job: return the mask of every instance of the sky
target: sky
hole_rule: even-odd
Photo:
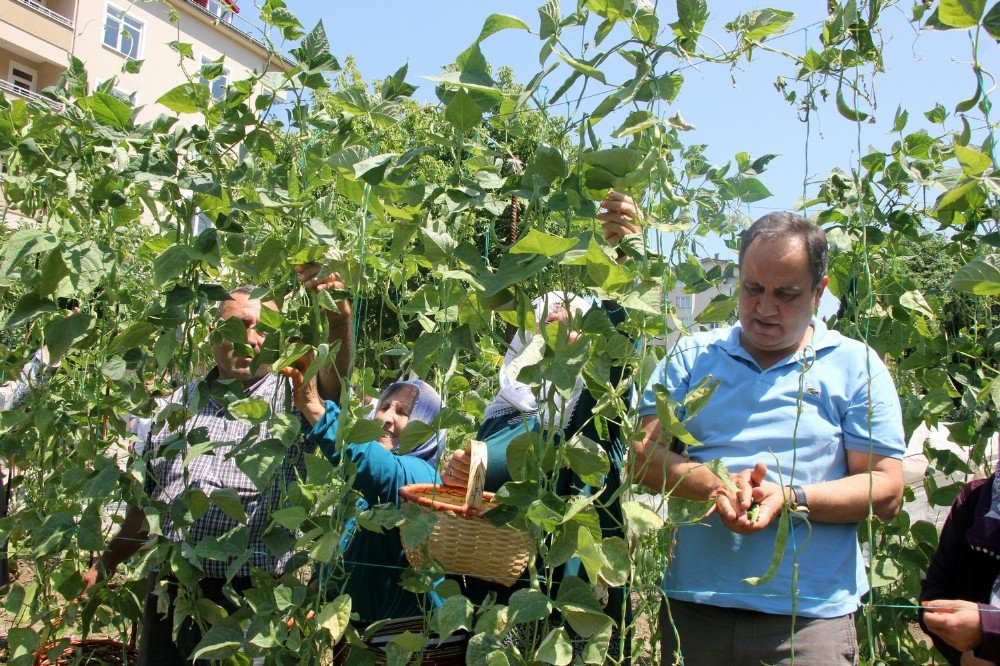
[[[694,129],[681,137],[686,144],[705,143],[711,163],[722,165],[742,150],[754,157],[777,152],[761,179],[774,196],[742,208],[741,212],[753,220],[769,211],[794,209],[803,193],[803,181],[821,182],[833,167],[850,168],[872,146],[885,151],[892,143],[891,129],[897,106],[910,110],[909,132],[922,127],[941,134],[922,114],[940,101],[950,113],[958,102],[971,96],[976,84],[971,66],[971,41],[966,31],[917,31],[910,20],[911,2],[902,1],[884,10],[881,22],[885,70],[874,81],[874,123],[856,123],[839,116],[832,95],[811,117],[808,127],[775,88],[775,80],[782,75],[794,85],[795,68],[787,59],[759,51],[735,68],[712,63],[695,66],[678,63],[686,80],[674,104],[659,108],[663,118],[679,113]],[[370,0],[366,2],[286,0],[288,7],[309,30],[322,19],[334,55],[342,61],[352,55],[365,79],[384,78],[406,62],[409,66],[408,82],[419,86],[414,98],[436,104],[432,83],[422,77],[436,75],[477,37],[487,16],[494,13],[517,16],[537,32],[539,0]],[[723,25],[742,12],[767,7],[794,11],[797,19],[785,34],[767,42],[774,48],[801,55],[809,45],[818,49],[826,2],[709,0],[710,18],[703,33],[727,44]],[[519,29],[496,33],[481,44],[486,59],[496,67],[508,64],[523,84],[539,71],[539,37]],[[987,69],[1000,65],[1000,47],[985,34],[980,44],[980,60]],[[624,82],[632,69],[619,60],[605,68],[609,85]],[[662,29],[677,18],[674,1],[658,3]],[[542,94],[555,91],[569,70],[564,65],[545,81]],[[607,118],[595,128],[606,139],[621,119]],[[719,50],[710,39],[703,39],[700,46],[711,53]],[[604,93],[585,101],[584,106],[598,104]],[[560,101],[552,112],[565,114],[568,108]],[[576,3],[562,0],[564,16]],[[708,249],[728,253],[720,241]],[[619,33],[612,33],[603,46],[610,45]],[[958,127],[950,116],[948,130]],[[588,89],[601,92],[599,84]]]

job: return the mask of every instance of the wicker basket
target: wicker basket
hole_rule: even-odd
[[[115,640],[94,638],[95,639],[73,639],[54,662],[49,660],[43,652],[37,653],[34,666],[67,666],[71,664],[75,666],[115,666],[138,663],[138,651],[133,643],[127,645]]]
[[[429,484],[410,484],[399,489],[400,501],[417,504],[425,511],[435,511],[437,520],[428,539],[412,548],[403,547],[408,560],[414,568],[422,568],[427,555],[440,564],[447,573],[470,576],[511,587],[525,569],[534,553],[534,543],[527,533],[509,526],[495,527],[483,516],[484,512],[499,504],[493,500],[494,494],[482,491],[485,474],[485,443],[471,441],[466,450],[470,455],[470,483],[468,488]]]

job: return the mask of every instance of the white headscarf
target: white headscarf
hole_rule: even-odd
[[[583,380],[578,376],[572,394],[566,399],[550,381],[543,381],[536,390],[516,378],[522,367],[516,362],[519,356],[531,342],[533,337],[530,332],[518,331],[511,343],[499,375],[500,390],[494,400],[485,410],[484,420],[504,413],[514,411],[528,415],[537,415],[543,426],[563,429],[568,425],[583,388]],[[570,311],[573,323],[593,307],[590,302],[575,294],[562,292],[550,292],[532,301],[538,327],[543,326],[548,313],[561,307]]]

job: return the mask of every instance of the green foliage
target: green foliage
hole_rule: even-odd
[[[214,506],[237,524],[230,532],[188,548],[159,536],[163,505],[148,510],[153,541],[121,575],[124,585],[78,597],[91,552],[102,549],[120,502],[143,502],[143,460],[118,468],[128,413],[178,428],[190,413],[176,404],[162,409],[154,399],[205,374],[214,342],[249,348],[239,320],[213,321],[227,288],[249,283],[279,307],[261,314],[267,341],[255,360],[274,371],[313,350],[320,362],[334,357],[323,322],[335,298],[310,297],[295,281],[291,265],[319,260],[340,274],[354,308],[356,339],[349,382],[356,397],[375,396],[388,381],[412,371],[438,388],[448,406],[440,419],[451,449],[465,443],[497,389],[497,373],[514,327],[535,330],[531,298],[554,289],[622,302],[628,317],[616,330],[602,311],[586,316],[573,343],[564,325],[540,329],[508,370],[530,385],[570,391],[579,376],[598,403],[590,423],[602,434],[614,422],[635,433],[627,390],[644,385],[663,350],[636,352],[634,345],[680,328],[666,294],[680,284],[688,294],[708,291],[730,276],[698,262],[706,235],[735,243],[743,206],[769,198],[765,168],[775,156],[738,153],[724,166],[709,164],[705,146],[684,142],[691,127],[673,107],[684,91],[683,67],[747,62],[793,25],[792,13],[764,7],[723,23],[735,45],[721,55],[702,51],[711,12],[705,0],[678,0],[673,24],[650,3],[586,0],[569,13],[555,0],[539,6],[537,23],[499,14],[489,16],[472,44],[432,79],[439,104],[418,104],[406,66],[368,84],[350,58],[334,58],[322,24],[306,30],[279,0],[266,1],[261,19],[294,45],[289,68],[233,82],[220,102],[195,78],[165,93],[158,102],[174,113],[138,123],[139,111],[103,87],[88,89],[87,72],[74,60],[53,95],[62,111],[17,99],[0,101],[0,148],[5,224],[0,255],[3,378],[17,377],[22,363],[43,343],[58,366],[23,406],[0,417],[0,459],[15,476],[18,502],[0,528],[17,558],[32,569],[29,582],[12,584],[3,606],[19,623],[9,631],[10,657],[27,661],[35,650],[74,633],[112,632],[138,615],[147,574],[164,564],[188,592],[196,587],[202,559],[245,554],[247,513],[235,490],[190,490],[171,509],[184,529]],[[948,504],[958,486],[933,480],[936,472],[960,476],[983,468],[1000,401],[997,316],[998,178],[993,138],[978,130],[991,110],[980,63],[973,64],[975,91],[926,111],[934,130],[906,130],[910,113],[897,109],[893,142],[830,174],[807,206],[835,242],[829,285],[842,307],[830,325],[867,342],[886,358],[902,395],[907,428],[945,422],[967,457],[931,450],[926,489],[932,504]],[[500,491],[499,521],[527,529],[543,556],[529,570],[536,584],[514,592],[508,606],[472,603],[452,589],[426,625],[440,635],[471,631],[470,658],[477,663],[602,663],[619,660],[636,627],[605,613],[593,584],[574,575],[553,586],[554,568],[576,557],[590,580],[628,586],[646,617],[655,609],[672,526],[699,521],[709,505],[672,498],[662,514],[635,500],[623,502],[624,519],[637,547],[597,530],[597,508],[619,497],[558,497],[555,479],[569,471],[600,490],[610,467],[607,450],[581,434],[559,445],[551,435],[530,434],[512,442],[508,458],[514,480]],[[359,516],[349,469],[309,455],[306,476],[286,488],[265,539],[270,550],[324,563],[334,570],[325,596],[295,576],[256,576],[242,612],[227,619],[218,607],[181,595],[177,614],[193,616],[206,630],[196,652],[210,660],[265,656],[268,663],[314,663],[339,639],[360,643],[349,596],[337,593],[345,575],[338,539],[352,517],[365,529],[395,529],[414,547],[435,528],[434,515],[382,506]],[[804,118],[831,106],[852,124],[871,120],[865,77],[882,72],[878,5],[832,2],[823,29],[801,56],[785,52],[792,73],[777,88]],[[903,513],[890,524],[864,523],[860,535],[872,548],[872,598],[861,619],[866,662],[926,663],[933,657],[906,629],[920,579],[937,539],[934,528]],[[274,439],[240,443],[232,458],[259,489],[273,483],[286,448],[302,440],[298,422],[219,383],[195,389],[195,404],[213,397],[238,419],[266,424]],[[613,251],[603,240],[595,204],[611,187],[631,193],[646,211],[647,236]],[[540,71],[524,86],[486,61],[479,44],[506,29],[538,37]],[[941,1],[923,21],[925,27],[1000,35],[1000,4]],[[381,431],[354,398],[345,407],[341,444],[372,441]],[[658,411],[666,434],[697,446],[670,397],[659,390]],[[191,459],[218,446],[194,428],[168,443]],[[697,318],[699,325],[731,321],[735,300],[718,295]],[[718,379],[694,387],[683,405],[690,416],[705,406]],[[402,664],[429,636],[407,633],[389,648]],[[410,589],[431,590],[441,572],[429,568],[405,574]],[[774,560],[751,585],[765,582],[785,550],[779,535]],[[404,446],[419,443],[433,428],[406,430]],[[624,366],[632,383],[617,386],[611,369]],[[278,94],[288,97],[281,116],[272,107]],[[180,58],[191,56],[190,44],[173,44]],[[581,103],[603,84],[593,109]]]

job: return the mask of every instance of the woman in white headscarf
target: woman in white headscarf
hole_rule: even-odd
[[[533,387],[520,379],[521,370],[542,351],[540,336],[543,327],[557,322],[567,328],[565,343],[572,344],[580,339],[584,320],[588,315],[604,317],[615,327],[625,320],[625,312],[616,302],[606,301],[599,304],[572,293],[555,291],[533,300],[536,331],[518,331],[512,340],[499,375],[499,391],[486,410],[476,438],[486,443],[488,452],[486,490],[494,491],[511,479],[507,456],[508,448],[524,434],[540,433],[543,441],[559,444],[579,434],[599,444],[607,455],[609,470],[599,484],[585,482],[569,469],[560,470],[553,491],[562,498],[600,493],[600,499],[595,503],[603,537],[622,536],[623,521],[619,500],[625,449],[616,424],[606,420],[606,431],[599,431],[593,415],[597,400],[585,387],[582,377],[576,375],[570,388],[568,381],[562,383],[561,391],[550,381],[542,381]],[[631,197],[613,192],[602,203],[603,212],[598,216],[604,224],[605,238],[614,246],[626,235],[641,233],[640,215]],[[465,594],[477,604],[493,592],[498,603],[506,603],[513,592],[527,585],[527,580],[508,587],[467,578],[463,582]],[[442,471],[442,479],[449,485],[465,485],[468,478],[468,463],[464,451],[457,451],[448,458]],[[626,607],[623,589],[609,590],[605,612],[617,623],[621,622]],[[574,559],[556,570],[553,582],[557,585],[565,576],[587,577],[578,560]],[[623,368],[611,368],[611,384],[618,384],[622,380]],[[604,313],[592,312],[599,307]]]
[[[499,374],[499,391],[484,413],[484,419],[476,437],[489,444],[486,489],[495,490],[511,477],[507,469],[506,451],[509,440],[521,433],[534,429],[565,434],[571,425],[584,388],[582,377],[577,377],[572,391],[561,391],[550,381],[542,381],[537,389],[519,380],[517,376],[524,364],[525,351],[539,332],[518,331],[512,340]],[[535,318],[539,328],[558,322],[569,327],[568,338],[571,343],[580,336],[576,331],[586,313],[593,307],[592,303],[574,294],[550,292],[533,301]],[[463,464],[465,452],[455,453],[445,466],[443,476],[446,483],[464,482],[467,469]]]
[[[0,384],[0,411],[5,411],[13,409],[21,404],[26,399],[33,389],[46,381],[47,377],[45,372],[48,367],[49,357],[47,348],[43,346],[37,350],[27,364],[25,364],[18,378]]]
[[[565,428],[568,423],[583,388],[583,379],[577,376],[575,390],[567,397],[561,393],[548,381],[543,382],[537,396],[532,387],[518,380],[514,375],[519,366],[515,362],[532,340],[533,334],[520,330],[510,344],[499,378],[500,391],[484,413],[484,422],[507,413],[537,414],[540,421],[548,427]],[[580,335],[573,329],[578,327],[583,316],[593,307],[592,303],[575,294],[552,291],[533,301],[535,319],[541,327],[558,321],[570,327],[567,339],[573,343]]]
[[[500,386],[498,393],[484,413],[484,423],[479,427],[478,438],[489,445],[486,490],[495,490],[511,478],[507,468],[507,445],[519,434],[533,429],[554,432],[569,438],[588,425],[586,435],[595,441],[600,441],[590,417],[595,400],[584,388],[582,377],[576,376],[574,389],[568,394],[558,391],[551,382],[543,381],[537,391],[517,378],[524,365],[524,352],[542,326],[560,321],[569,328],[568,341],[572,343],[578,338],[583,319],[596,303],[569,292],[553,291],[535,299],[533,305],[537,331],[518,331],[511,342],[498,378]],[[601,211],[598,215],[606,241],[616,247],[625,237],[642,233],[642,214],[632,197],[612,190],[601,203]],[[463,451],[457,451],[446,461],[442,473],[443,482],[452,485],[464,485],[468,478],[468,462]],[[617,302],[607,301],[599,304],[615,327],[624,320],[624,311]]]

